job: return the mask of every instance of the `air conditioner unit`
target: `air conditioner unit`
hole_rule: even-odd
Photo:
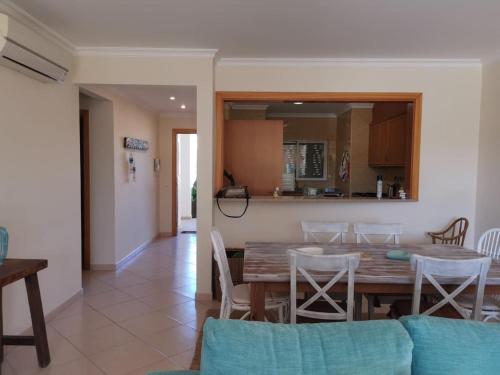
[[[31,77],[46,82],[63,82],[68,74],[72,60],[72,56],[68,51],[52,42],[46,38],[25,26],[11,17],[4,14],[0,14],[0,64],[30,76]]]

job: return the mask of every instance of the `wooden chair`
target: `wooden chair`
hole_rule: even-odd
[[[448,259],[441,259],[417,255],[413,254],[411,258],[411,266],[415,273],[415,279],[414,290],[411,308],[411,315],[423,314],[428,315],[434,314],[447,317],[456,317],[466,319],[480,320],[487,274],[492,260],[488,257],[464,260]],[[421,304],[421,295],[422,284],[424,277],[430,282],[440,294],[441,300],[434,304],[429,303]],[[456,302],[456,297],[472,283],[476,284],[473,302],[472,314],[468,312]],[[449,292],[442,287],[436,279],[435,276],[443,278],[449,278],[455,281],[466,279],[460,285],[451,292]],[[391,307],[392,316],[397,317],[403,315],[409,315],[409,311],[405,311],[405,301],[397,301]],[[448,304],[454,309],[451,314]],[[454,313],[456,316],[450,315]]]
[[[290,295],[291,309],[290,322],[295,325],[297,316],[309,318],[327,320],[343,320],[352,321],[354,310],[354,272],[359,267],[360,253],[354,253],[339,255],[308,255],[295,250],[289,250],[290,272],[291,277],[290,282],[291,291]],[[348,278],[347,297],[347,306],[345,310],[329,296],[328,292],[346,273]],[[297,308],[297,272],[299,272],[305,279],[315,289],[316,293]],[[334,275],[322,288],[308,271],[317,272],[328,272]],[[335,312],[329,312],[313,311],[308,308],[321,298],[325,301],[332,307]]]
[[[462,216],[461,218],[454,220],[447,228],[442,231],[438,232],[430,232],[426,233],[431,237],[433,245],[438,243],[443,244],[452,244],[460,246],[464,245],[465,240],[469,224],[468,220]]]
[[[319,243],[324,242],[333,243],[338,242],[341,244],[345,243],[347,233],[349,224],[344,222],[333,222],[311,221],[301,221],[301,227],[304,237],[304,241],[309,242],[317,242]]]
[[[219,279],[221,286],[222,294],[220,314],[220,319],[230,319],[233,310],[245,312],[241,318],[242,321],[250,316],[250,292],[248,284],[244,284],[234,285],[231,276],[225,248],[220,232],[214,228],[211,231],[211,238],[214,249],[214,254],[220,273]],[[287,314],[288,306],[288,298],[266,298],[265,310],[278,310],[278,319],[280,323],[284,323]]]
[[[354,226],[354,233],[356,237],[356,244],[367,243],[373,243],[373,241],[378,240],[378,242],[386,243],[399,244],[400,242],[400,237],[402,233],[402,225],[397,223],[395,224],[380,224],[356,223]],[[399,298],[404,298],[404,296],[388,296],[372,294],[365,294],[368,304],[368,319],[370,320],[374,318],[374,311],[376,300],[377,304],[382,303],[390,304]],[[408,294],[407,299],[411,298]]]
[[[478,253],[489,257],[496,260],[500,259],[500,228],[493,228],[482,234],[478,242],[477,251]],[[482,312],[482,320],[484,321],[495,320],[500,321],[500,295],[484,296]],[[461,307],[465,308],[470,313],[472,313],[473,307],[473,300],[472,296],[464,296],[457,300]]]

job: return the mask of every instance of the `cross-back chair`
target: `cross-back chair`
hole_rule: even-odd
[[[290,283],[291,289],[290,298],[291,308],[290,321],[292,324],[296,323],[297,316],[316,319],[329,320],[343,320],[352,321],[354,309],[354,272],[358,268],[360,259],[360,253],[355,253],[336,255],[311,255],[302,253],[294,250],[289,250],[290,276],[291,274]],[[345,310],[336,302],[334,301],[328,293],[331,288],[345,276],[347,276],[347,306]],[[314,289],[315,293],[297,308],[297,273],[306,280]],[[334,312],[322,312],[309,309],[320,298],[328,303]],[[314,272],[327,273],[333,277],[322,286],[314,279]]]
[[[496,260],[500,259],[500,228],[493,228],[482,234],[478,242],[477,251],[478,253],[489,257]],[[484,321],[495,320],[500,321],[500,295],[484,296],[482,312],[482,320]],[[470,296],[462,296],[458,301],[461,307],[465,308],[471,314],[473,307],[473,298]]]
[[[233,310],[245,312],[241,318],[242,321],[250,316],[250,292],[248,284],[244,284],[234,285],[231,276],[225,248],[221,234],[216,228],[211,229],[211,238],[214,249],[214,256],[219,269],[220,277],[219,277],[222,293],[220,313],[220,319],[230,319]],[[287,314],[288,298],[266,298],[265,310],[278,310],[278,321],[283,323]]]
[[[337,242],[341,244],[345,243],[348,230],[349,224],[345,222],[334,222],[312,221],[301,221],[301,227],[304,237],[304,241],[309,242],[319,242],[317,243],[326,242],[333,243]]]
[[[354,226],[354,233],[356,237],[356,243],[360,244],[363,243],[371,243],[379,237],[383,239],[382,243],[388,243],[399,244],[402,231],[402,225],[398,223],[396,224],[381,224],[359,223],[355,223]]]
[[[421,314],[430,315],[449,304],[465,319],[480,320],[487,274],[492,260],[488,257],[464,260],[448,259],[441,259],[417,255],[413,254],[411,258],[411,266],[415,273],[415,278],[414,291],[412,303],[412,315]],[[431,306],[421,313],[420,311],[422,283],[425,278],[430,282],[442,296],[442,300]],[[475,290],[473,303],[472,314],[469,313],[455,301],[456,297],[470,285],[475,284]],[[459,279],[466,279],[450,293],[441,286],[435,277],[439,277]]]

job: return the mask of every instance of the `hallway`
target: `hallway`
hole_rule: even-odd
[[[158,239],[145,250],[117,271],[99,271],[83,272],[83,296],[49,322],[47,326],[52,359],[51,365],[46,369],[38,369],[34,347],[6,347],[6,360],[2,366],[2,375],[51,374],[94,375],[101,374],[117,375],[121,374],[144,375],[147,371],[156,370],[189,369],[198,330],[207,310],[214,305],[210,302],[202,303],[194,301],[196,263],[196,236],[183,234],[173,238]]]

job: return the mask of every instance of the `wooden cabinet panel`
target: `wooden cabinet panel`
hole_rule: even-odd
[[[232,174],[237,185],[246,185],[252,195],[270,195],[276,186],[281,186],[283,159],[283,120],[230,120],[225,122],[224,131],[224,168]]]
[[[375,124],[370,124],[369,157],[369,164],[372,166],[404,166],[406,162],[409,138],[408,137],[408,130],[409,126],[407,122],[407,116],[405,112],[404,114]]]
[[[407,143],[407,137],[406,114],[389,120],[388,120],[386,125],[387,137],[387,142],[385,162],[388,165],[401,166],[405,166]]]

